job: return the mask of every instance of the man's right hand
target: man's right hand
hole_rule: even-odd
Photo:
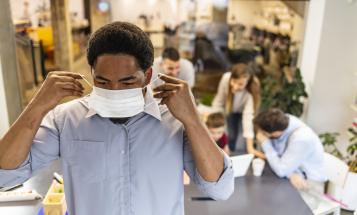
[[[78,73],[59,71],[55,71],[49,73],[41,87],[31,102],[31,105],[41,110],[46,113],[58,105],[62,99],[68,96],[75,96],[79,97],[83,95],[84,86],[77,80],[83,78]]]
[[[39,128],[44,116],[51,110],[60,103],[62,99],[68,96],[82,96],[84,87],[79,82],[78,80],[83,78],[78,74],[70,72],[50,72],[41,87],[32,100],[19,117],[0,141],[0,169],[15,169],[26,159],[30,151],[33,140]]]

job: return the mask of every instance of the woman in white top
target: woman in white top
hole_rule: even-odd
[[[260,104],[260,86],[259,81],[249,70],[247,65],[241,63],[233,65],[231,72],[227,72],[223,75],[219,84],[218,91],[213,101],[213,107],[221,110],[226,113],[229,142],[229,147],[231,151],[242,151],[250,153],[262,158],[266,156],[261,152],[254,149],[254,130],[253,121],[254,115]]]

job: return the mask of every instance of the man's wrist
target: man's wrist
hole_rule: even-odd
[[[40,118],[42,119],[50,110],[47,108],[43,106],[39,105],[34,102],[31,102],[26,108],[24,112],[24,114],[36,117],[36,118]]]
[[[203,124],[202,123],[202,122],[198,114],[199,113],[195,113],[193,114],[188,117],[187,117],[181,121],[185,128],[194,126],[195,127]]]

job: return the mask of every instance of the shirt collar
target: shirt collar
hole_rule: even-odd
[[[153,93],[151,88],[147,86],[147,90],[145,96],[145,102],[144,113],[148,114],[161,121],[161,112],[158,104],[156,99],[153,97]],[[85,118],[89,118],[97,114],[97,112],[93,109],[89,107],[88,102],[88,97],[91,95],[88,95],[82,99],[81,102],[88,110],[87,115],[86,113]]]

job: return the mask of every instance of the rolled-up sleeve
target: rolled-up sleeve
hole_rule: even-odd
[[[52,111],[47,114],[42,122],[40,127],[35,136],[34,140],[27,158],[20,166],[15,169],[8,170],[0,169],[0,186],[4,187],[19,184],[24,182],[30,178],[34,174],[39,170],[49,165],[53,161],[59,158],[59,139],[57,126],[55,122],[54,111]]]
[[[0,169],[0,186],[3,187],[14,186],[12,185],[20,184],[24,182],[29,178],[31,177],[31,156],[29,155],[25,161],[17,168],[12,170],[4,170]]]
[[[234,191],[234,180],[232,164],[231,160],[224,152],[224,169],[219,179],[215,182],[209,182],[203,179],[203,178],[199,173],[194,162],[190,145],[187,138],[185,138],[184,149],[184,167],[186,172],[187,172],[191,179],[198,187],[201,191],[210,197],[216,200],[225,200],[229,198]]]

